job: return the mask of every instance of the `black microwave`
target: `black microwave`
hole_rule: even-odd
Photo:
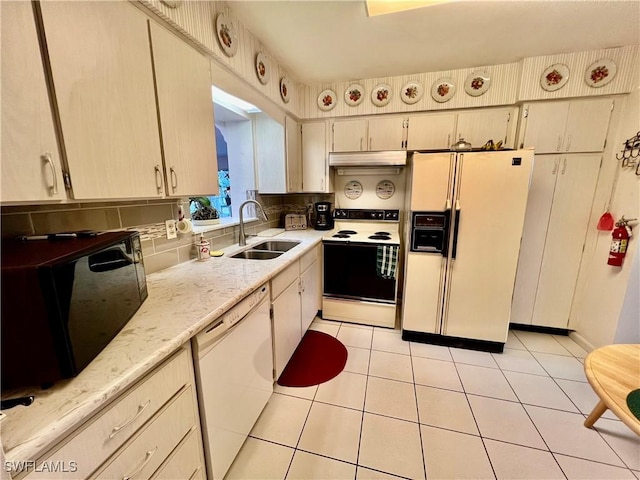
[[[107,346],[140,307],[148,295],[139,234],[135,232],[107,232],[91,237],[72,237],[52,239],[19,241],[3,240],[1,247],[1,380],[3,390],[20,386],[49,386],[59,380],[76,376]]]

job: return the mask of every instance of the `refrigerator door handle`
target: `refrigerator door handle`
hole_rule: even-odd
[[[448,199],[447,202],[448,206],[444,213],[445,213],[445,226],[443,234],[442,247],[441,253],[442,257],[447,258],[449,251],[449,232],[450,232],[449,228],[451,216],[451,207]]]
[[[459,226],[461,214],[461,210],[459,200],[456,200],[455,216],[454,223],[453,243],[452,246],[452,259],[456,259],[458,240]]]

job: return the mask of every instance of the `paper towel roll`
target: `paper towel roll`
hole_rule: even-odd
[[[177,222],[176,223],[176,227],[178,231],[182,234],[190,233],[193,229],[192,222],[188,219],[184,219]]]

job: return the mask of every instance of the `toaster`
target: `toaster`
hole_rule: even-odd
[[[285,230],[302,230],[307,229],[307,220],[305,214],[285,214]]]

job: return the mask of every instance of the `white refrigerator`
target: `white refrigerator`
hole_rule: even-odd
[[[405,277],[403,295],[402,329],[404,339],[498,352],[502,351],[507,338],[511,304],[534,156],[533,150],[464,152],[413,154],[410,164],[411,178],[408,193],[409,213],[406,217]]]

